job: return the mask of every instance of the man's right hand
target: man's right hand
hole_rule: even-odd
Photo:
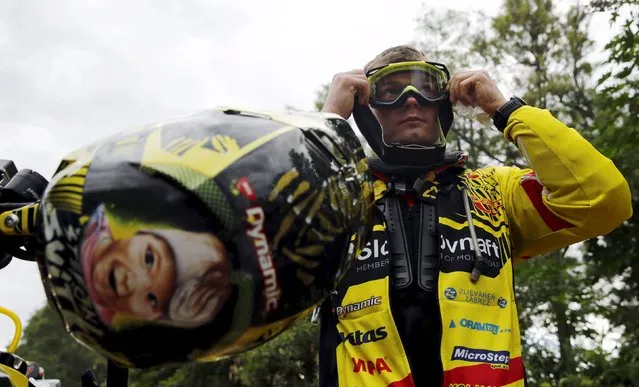
[[[358,94],[358,103],[362,105],[367,105],[370,94],[370,90],[366,76],[363,70],[358,69],[343,73],[339,73],[334,76],[323,107],[322,112],[328,112],[337,114],[347,120],[350,116],[354,107],[355,95]]]

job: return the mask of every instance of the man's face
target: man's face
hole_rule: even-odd
[[[440,125],[438,119],[438,106],[434,105],[425,106],[421,106],[415,97],[409,96],[406,100],[403,105],[397,108],[390,108],[372,109],[383,130],[384,142],[387,144],[397,143],[402,144],[410,144],[431,145],[435,144],[440,137]],[[378,86],[381,93],[397,93],[399,89],[403,90],[404,86],[411,83],[411,74],[408,72],[399,72],[385,77],[383,85]],[[415,85],[422,89],[426,85]]]
[[[97,261],[92,269],[92,278],[97,293],[101,300],[100,304],[119,314],[150,320],[158,319],[163,315],[175,289],[175,267],[173,253],[165,240],[154,235],[146,234],[137,234],[128,239],[115,240]]]

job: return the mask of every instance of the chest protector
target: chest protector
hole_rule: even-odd
[[[377,214],[372,238],[352,265],[331,299],[336,326],[341,341],[336,348],[336,359],[340,386],[414,386],[411,369],[391,311],[390,289],[409,285],[410,281],[417,281],[420,288],[426,291],[436,291],[439,309],[442,326],[440,351],[443,368],[443,387],[506,386],[525,386],[517,311],[515,303],[509,224],[503,205],[499,187],[489,171],[479,170],[462,174],[446,182],[430,181],[416,188],[415,200],[422,203],[418,211],[421,218],[419,234],[408,228],[399,205],[401,191],[380,180],[375,183]],[[407,235],[415,235],[421,239],[410,248]]]

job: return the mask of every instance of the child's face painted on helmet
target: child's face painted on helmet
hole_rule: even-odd
[[[128,321],[161,321],[166,324],[185,327],[200,326],[214,319],[232,293],[230,262],[223,242],[213,234],[193,232],[176,229],[140,229],[128,238],[114,239],[113,230],[104,208],[100,205],[85,228],[84,240],[81,250],[81,260],[83,268],[83,276],[90,297],[93,301],[100,318],[104,323],[120,327]]]
[[[151,320],[160,318],[164,313],[176,287],[175,270],[175,260],[172,250],[165,240],[155,235],[149,234],[137,234],[130,238],[113,241],[106,251],[96,260],[92,270],[92,277],[97,294],[100,298],[101,304],[116,313]]]

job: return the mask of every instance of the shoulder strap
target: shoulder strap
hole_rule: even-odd
[[[437,220],[437,213],[435,205],[427,202],[422,202],[420,210],[420,239],[418,255],[418,281],[420,288],[428,292],[436,291],[439,263],[438,235]]]
[[[413,277],[409,260],[409,248],[406,236],[406,223],[404,222],[399,199],[396,195],[388,195],[378,202],[378,207],[380,211],[384,215],[388,240],[391,265],[391,273],[392,285],[394,288],[401,289],[408,287],[412,282]]]

